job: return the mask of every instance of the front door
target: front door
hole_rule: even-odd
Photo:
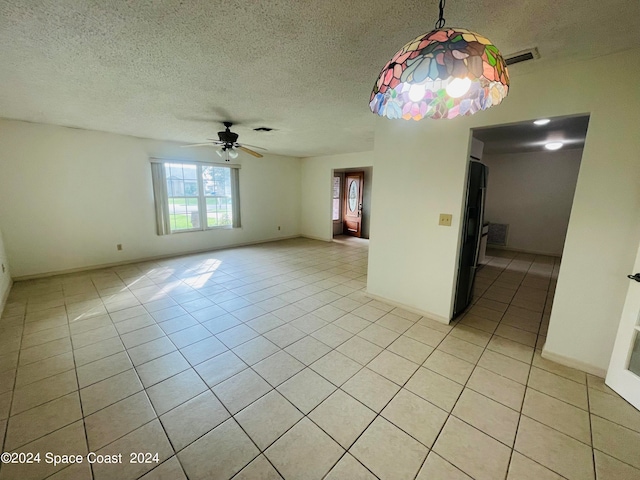
[[[639,249],[633,271],[629,278],[630,282],[624,307],[606,379],[607,384],[636,408],[640,410],[640,249]]]
[[[361,238],[362,205],[363,197],[363,186],[364,172],[350,172],[345,174],[345,199],[343,212],[344,230],[345,234]]]

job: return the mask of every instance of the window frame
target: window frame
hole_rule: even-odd
[[[154,183],[158,181],[154,172],[152,172],[152,178],[154,185],[154,199],[156,211],[156,219],[158,235],[169,235],[204,231],[242,229],[240,210],[239,175],[240,165],[234,164],[225,164],[177,159],[170,159],[150,158],[151,164],[162,164],[162,177],[165,185],[159,189]],[[224,168],[229,170],[230,180],[230,189],[231,215],[232,219],[230,225],[223,225],[209,226],[207,212],[207,198],[225,198],[225,196],[214,195],[207,195],[205,191],[205,181],[203,177],[203,171],[204,167]],[[193,195],[171,196],[167,188],[166,169],[169,164],[195,166],[196,170],[196,180],[198,192],[197,196]],[[188,228],[176,230],[172,228],[170,217],[171,217],[169,202],[170,198],[197,198],[200,227]]]
[[[334,172],[332,180],[332,222],[337,223],[341,223],[343,220],[342,216],[343,190],[343,186],[344,176],[342,173]],[[336,200],[338,200],[338,213],[337,218],[333,218],[334,209],[334,205]],[[336,198],[335,193],[336,179],[338,179],[338,195]]]

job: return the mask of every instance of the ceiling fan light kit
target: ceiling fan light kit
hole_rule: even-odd
[[[236,150],[232,149],[228,149],[224,146],[223,148],[216,151],[217,155],[222,158],[226,161],[230,161],[230,159],[235,159],[238,157],[238,153]]]
[[[499,104],[507,96],[509,89],[509,78],[506,64],[499,50],[486,37],[462,28],[445,28],[444,10],[445,0],[440,0],[440,14],[434,30],[411,41],[395,54],[382,70],[375,84],[370,97],[370,108],[373,113],[391,119],[420,120],[424,118],[441,119],[473,114]]]

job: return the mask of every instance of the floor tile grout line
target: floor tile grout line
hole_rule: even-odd
[[[300,410],[300,409],[277,390],[277,387],[273,387],[268,381],[267,383],[271,388],[270,390],[256,399],[248,405],[244,407],[235,414],[231,414],[227,407],[217,396],[213,390],[213,386],[209,388],[213,394],[223,406],[231,416],[231,417],[242,430],[244,434],[248,437],[258,450],[259,454],[253,458],[237,472],[232,476],[235,477],[245,468],[258,457],[262,454],[265,458],[281,477],[284,478],[277,468],[268,457],[265,453],[270,447],[274,444],[296,425],[305,418],[308,418],[308,414],[306,414]],[[235,416],[261,399],[273,391],[275,391],[280,395],[295,408],[302,414],[302,417],[269,444],[265,449],[261,449],[240,423],[235,417]],[[248,364],[248,369],[250,369],[255,373],[262,379],[266,381],[263,377],[250,366]],[[308,368],[311,366],[305,365],[305,367],[291,377],[289,379]],[[206,435],[218,427],[214,427],[214,429],[210,430],[202,436]],[[323,355],[324,357],[333,350],[331,350]],[[288,379],[279,384],[278,386],[286,382]],[[284,348],[280,348],[280,351],[285,351]],[[181,451],[188,447],[187,444]],[[217,385],[224,382],[225,380],[221,381]],[[277,352],[271,355],[272,356],[279,352]],[[233,376],[226,379],[233,378]],[[196,439],[195,441],[189,444],[195,443]],[[269,358],[268,356],[264,359]],[[334,390],[332,394],[336,391]],[[310,422],[312,420],[309,418]],[[318,373],[314,371],[316,374]],[[262,336],[261,334],[258,335]]]
[[[128,432],[121,436],[104,445],[97,450],[99,450],[132,433],[157,419],[160,425],[163,430],[171,448],[173,452],[173,455],[175,455],[175,451],[172,444],[170,442],[167,434],[155,410],[146,390],[146,388],[139,375],[137,370],[119,333],[115,327],[114,323],[109,314],[108,314],[113,326],[116,331],[118,337],[124,349],[123,351],[127,357],[131,366],[142,386],[142,390],[126,397],[125,399],[133,396],[141,392],[144,392],[145,397],[148,403],[155,415],[155,418],[151,419],[149,422],[145,422],[144,424],[137,427],[133,430]],[[88,432],[86,428],[85,418],[83,414],[83,422],[87,444],[87,447],[90,448],[89,443]],[[108,406],[115,405],[124,399],[121,399]],[[105,407],[97,411],[101,411],[109,407]],[[77,394],[80,396],[80,387]],[[93,464],[91,468],[93,475]],[[123,352],[117,352],[115,355]],[[74,363],[75,361],[75,352],[74,354]],[[119,372],[117,375],[124,372]],[[98,412],[93,412],[92,415]],[[95,384],[100,382],[94,382]]]
[[[528,375],[527,382],[525,386],[525,391],[523,395],[523,399],[521,405],[521,409],[520,407],[518,422],[514,438],[514,444],[511,450],[509,465],[513,456],[514,451],[519,453],[519,454],[524,456],[535,463],[540,465],[552,471],[554,471],[550,467],[541,464],[537,461],[530,458],[526,455],[516,449],[516,445],[515,445],[517,438],[519,430],[521,420],[523,416],[531,418],[524,414],[522,410],[523,410],[524,402],[526,398],[526,394],[529,388],[530,388],[528,384],[531,371],[533,367],[533,362],[535,355],[535,347],[534,350],[534,356],[532,357]],[[545,304],[548,300],[548,296],[545,300]],[[508,468],[506,474],[508,476]],[[563,432],[558,432],[565,434]],[[553,473],[558,473],[557,471]],[[564,476],[560,475],[561,476],[564,478]],[[533,266],[533,261],[532,264]]]
[[[255,319],[260,317],[251,318],[244,321],[233,315],[233,312],[228,311],[227,314],[229,314],[233,316],[239,320],[242,324],[246,324],[247,322]],[[159,326],[161,325],[158,324],[163,322],[158,322],[152,314],[154,312],[149,312],[147,309],[147,311],[152,318],[154,318],[155,324]],[[202,324],[202,322],[201,322],[197,319],[194,318],[201,326]],[[218,317],[214,317],[213,319],[206,320],[208,321],[214,319]],[[170,335],[165,332],[165,335],[168,336]],[[175,333],[179,332],[177,330],[176,332],[172,332],[172,334]],[[214,335],[215,336],[217,334],[213,334],[213,332],[211,332],[213,336]],[[265,312],[265,314],[270,313],[272,312]],[[215,303],[214,301],[214,305],[219,305]],[[140,304],[143,306],[144,308],[144,304]],[[186,313],[190,315],[190,313],[188,312]],[[165,321],[168,321],[172,319],[169,319]],[[295,320],[296,319],[292,319],[291,321]],[[292,305],[291,303],[287,305]],[[234,327],[230,327],[229,329],[232,328]],[[242,298],[244,297],[240,297],[238,298]],[[309,313],[311,312],[306,312]],[[286,322],[289,323],[291,322]],[[141,327],[144,328],[146,327]],[[183,330],[178,330],[181,331]],[[222,330],[225,331],[227,330]],[[132,332],[127,332],[130,333]],[[220,333],[222,332],[217,332]],[[301,288],[303,288],[302,286]],[[306,296],[305,298],[307,298]],[[222,308],[224,308],[223,306]],[[260,316],[262,316],[261,314]],[[191,317],[193,318],[193,316]],[[163,327],[159,327],[161,328]],[[187,328],[189,328],[188,326]],[[250,326],[249,328],[251,328]],[[260,335],[262,335],[261,333]],[[146,341],[145,343],[147,343]],[[246,343],[245,341],[244,343]],[[237,346],[239,346],[238,344]],[[146,311],[146,308],[145,309]]]
[[[519,411],[518,412],[518,421],[516,425],[516,430],[514,433],[513,444],[510,448],[509,456],[509,460],[507,464],[507,470],[505,471],[504,478],[507,478],[509,470],[513,456],[513,452],[516,451],[515,446],[518,434],[519,429],[520,421],[522,417],[522,410],[524,403],[525,398],[526,394],[527,386],[525,383],[525,391],[524,391]],[[484,353],[487,349],[490,342],[492,338],[496,335],[494,330],[494,333],[492,335],[483,352],[470,375],[469,378],[470,379],[473,372],[478,366],[480,359]],[[487,289],[494,284],[503,272],[508,269],[508,267],[513,259],[509,263],[503,267],[501,272],[494,280]],[[514,293],[512,300],[515,296],[525,278],[526,278],[526,272],[522,279],[518,285],[518,287]],[[529,363],[529,368],[527,376],[527,383],[528,385],[528,380],[532,366],[533,358],[533,354],[531,358],[531,363]],[[500,325],[504,316],[508,310],[508,306],[503,313],[500,319],[496,328]],[[533,264],[535,260],[531,262],[531,263],[527,271],[528,272]],[[478,299],[483,298],[484,294],[479,296]],[[480,430],[478,430],[487,435],[489,434]],[[451,413],[452,414],[455,407],[455,403]],[[535,347],[533,353],[535,355]],[[512,304],[509,302],[509,306]],[[466,383],[465,386],[466,389]],[[457,400],[456,403],[457,405]],[[435,441],[434,444],[435,446]]]
[[[77,419],[58,427],[36,438],[32,439],[25,443],[17,446],[13,449],[16,450],[22,448],[53,433],[57,432],[73,424],[74,423],[78,422],[82,419]],[[71,392],[67,394],[63,396],[69,395],[76,392]],[[60,398],[62,397],[57,397]]]
[[[476,361],[476,363],[474,369],[478,366]],[[548,372],[550,373],[554,373],[554,375],[558,375],[553,372]],[[191,369],[192,368],[195,366],[191,365]],[[536,349],[534,346],[534,353]],[[530,363],[530,368],[532,368],[532,366]],[[539,332],[540,332],[540,326],[538,331]],[[306,368],[310,367],[308,366],[304,367]],[[245,323],[247,322],[243,322],[241,323]],[[491,335],[495,335],[495,333]],[[566,379],[566,377],[562,377],[564,378]],[[258,334],[261,335],[262,337],[262,334]],[[332,349],[335,350],[335,349],[336,348]],[[178,349],[179,351],[181,350],[179,349]],[[249,321],[251,320],[246,320]],[[502,322],[497,322],[500,323]],[[354,336],[353,334],[352,337]],[[329,353],[331,352],[326,352]],[[530,375],[530,370],[529,373]],[[333,323],[332,321],[331,323]],[[517,328],[516,326],[515,328]],[[539,335],[539,333],[537,334]],[[561,377],[563,376],[559,376]],[[570,378],[569,380],[571,380]],[[344,298],[344,295],[343,296]],[[504,312],[503,313],[504,315]],[[307,335],[308,337],[308,334]],[[447,335],[448,337],[448,334]],[[485,348],[486,350],[486,347]],[[528,389],[528,386],[527,387]]]
[[[278,392],[282,396],[297,409],[302,413],[303,417],[269,444],[264,450],[265,451],[273,445],[280,439],[290,430],[301,421],[306,418],[337,444],[344,452],[330,468],[328,472],[322,477],[325,478],[343,457],[348,454],[349,450],[357,441],[359,437],[360,437],[379,415],[378,414],[370,421],[362,432],[351,443],[348,448],[344,448],[341,444],[312,419],[309,415],[321,405],[329,398],[339,390],[357,402],[375,413],[375,411],[341,388],[343,386],[336,386],[336,388],[325,398],[321,401],[306,414],[299,409],[295,404],[285,397],[282,393]],[[342,384],[343,385],[365,368],[367,366],[359,364],[362,367],[353,375]],[[313,369],[311,369],[309,364],[307,367],[327,381],[333,386],[335,386],[332,382],[325,378]],[[355,457],[353,458],[369,471],[371,471]],[[334,348],[325,354],[322,358],[337,349]]]
[[[433,450],[433,448],[436,444],[438,439],[442,433],[449,419],[453,415],[453,411],[464,391],[476,367],[482,355],[481,353],[478,358],[464,384],[461,384],[462,388],[450,410],[444,410],[447,414],[447,416],[435,437],[430,447],[428,447],[428,452],[418,469],[414,477],[415,478],[417,477],[424,466],[429,455]],[[451,333],[458,324],[460,322],[454,320],[455,324],[445,335],[441,341],[439,342],[437,346],[433,347],[433,351],[429,355],[422,363],[419,368],[429,368],[423,366],[428,360],[431,356],[446,339]],[[458,470],[463,471],[463,470],[459,468],[444,457],[440,457],[442,458],[452,465]],[[401,389],[406,387],[406,385],[411,379],[419,369],[418,369],[404,384]],[[433,372],[444,377],[452,381],[453,380],[445,376],[438,373],[439,372]],[[486,345],[483,349],[483,354],[486,349]],[[451,354],[457,358],[460,358],[455,355]],[[423,399],[430,403],[427,399]],[[422,398],[419,394],[418,397]],[[437,456],[437,452],[434,452]],[[451,322],[448,324],[451,325]],[[458,382],[453,381],[456,383]],[[395,394],[394,397],[395,399]]]
[[[623,460],[615,456],[610,453],[606,452],[599,448],[593,448],[594,454],[594,456],[596,451],[608,456],[629,467],[635,470],[640,470],[640,468],[637,467],[629,463],[625,460]],[[596,470],[596,474],[597,476],[597,472]]]
[[[437,346],[433,347],[432,346],[433,350],[429,354],[427,357],[418,367],[407,379],[400,387],[396,393],[390,398],[380,410],[379,412],[375,412],[375,410],[373,411],[377,414],[376,415],[368,425],[357,437],[352,443],[349,448],[350,449],[346,449],[346,452],[350,452],[348,451],[353,447],[366,431],[369,427],[378,417],[382,417],[384,420],[388,421],[405,433],[411,437],[413,439],[422,445],[424,445],[423,443],[416,439],[411,435],[407,432],[406,432],[395,424],[395,423],[391,422],[384,417],[383,418],[382,413],[387,406],[393,401],[400,391],[402,391],[406,386],[406,385],[413,377],[419,370],[419,369],[423,367],[425,362],[427,361],[433,352],[435,352],[438,347],[442,344],[449,334],[453,329],[452,327],[446,335],[439,341]],[[429,454],[432,450],[433,445],[435,445],[436,441],[445,425],[451,413],[452,412],[448,412],[448,416],[440,430],[440,431],[436,436],[433,442],[432,447],[428,447],[425,445],[428,451],[427,454],[418,469],[415,475],[414,474],[414,478],[419,474],[425,461]],[[388,346],[383,349],[384,352],[393,341],[388,345]],[[414,324],[414,325],[418,323],[420,320],[419,318]],[[459,397],[464,389],[464,387],[463,386],[463,390],[461,390]],[[399,385],[397,383],[393,382],[395,385]],[[355,455],[354,458],[359,461]],[[423,399],[427,402],[429,400]],[[418,395],[417,394],[418,397],[423,398]],[[409,389],[410,393],[414,393],[410,391]],[[452,409],[453,410],[455,403]],[[383,378],[387,378],[385,377],[383,376]],[[399,338],[398,336],[396,339]],[[348,395],[348,392],[344,392],[347,393]],[[457,404],[457,399],[456,402]]]
[[[88,436],[85,419],[83,402],[82,401],[80,389],[80,382],[78,374],[78,369],[75,356],[73,347],[73,341],[71,337],[71,330],[69,327],[69,334],[71,346],[72,358],[73,362],[76,381],[77,391],[76,389],[80,409],[85,445],[87,449],[87,453],[91,451],[89,448],[89,443]],[[95,478],[93,468],[93,464],[90,464],[90,469],[91,479]],[[67,311],[67,320],[68,318],[68,313],[66,305],[64,310]],[[61,469],[61,471],[65,469]]]
[[[2,448],[2,452],[5,452],[6,442],[8,435],[10,423],[11,411],[13,407],[13,403],[15,394],[15,387],[17,382],[18,376],[18,367],[21,353],[22,349],[22,343],[24,336],[24,326],[26,322],[26,303],[25,305],[25,312],[23,318],[22,327],[22,331],[20,337],[17,362],[16,365],[16,370],[15,375],[13,381],[13,388],[11,392],[11,399],[9,403],[9,407],[7,413],[6,423],[4,432],[2,438],[1,446]],[[2,471],[4,466],[4,462],[0,462],[0,472]]]
[[[630,427],[626,425],[610,419],[600,414],[598,414],[591,412],[586,412],[591,416],[599,418],[615,425],[618,426],[635,433],[640,434],[640,431],[637,430]]]
[[[244,434],[254,445],[260,453],[255,457],[250,460],[247,464],[243,466],[241,470],[244,468],[262,453],[259,447],[238,421],[235,418],[234,414],[232,414],[228,407],[222,401],[216,394],[213,390],[213,386],[209,386],[209,385],[197,370],[190,364],[185,357],[185,361],[189,364],[191,369],[196,373],[204,384],[207,385],[208,389],[214,397],[220,404],[226,410],[229,417],[215,427],[205,433],[186,445],[178,452],[177,452],[175,447],[169,435],[165,428],[165,427],[153,405],[153,404],[150,400],[150,403],[156,414],[156,417],[161,425],[166,436],[174,452],[174,455],[178,460],[186,476],[186,471],[182,465],[178,456],[178,453],[183,451],[201,438],[207,435],[211,432],[216,428],[229,420],[233,420],[238,427],[242,430]],[[275,389],[271,388],[269,391],[262,395],[257,399],[254,400],[254,402],[258,400]],[[196,397],[192,397],[191,399],[186,401],[189,401]],[[271,462],[267,457],[267,461]],[[251,367],[247,365],[248,368],[252,368]],[[230,349],[226,351],[232,351]],[[187,402],[183,402],[182,405]],[[146,387],[142,386],[144,387],[146,391]],[[218,384],[223,383],[219,382]],[[247,369],[243,369],[243,371],[245,370]],[[228,378],[232,378],[232,376]],[[177,408],[177,406],[173,408]],[[276,467],[272,465],[274,468]],[[247,363],[243,361],[246,364]],[[184,359],[184,354],[183,357]],[[256,373],[258,372],[253,372]],[[164,412],[167,413],[169,412]]]
[[[149,402],[154,410],[155,411],[155,406],[154,408],[152,402]],[[233,415],[231,415],[231,418],[234,418],[234,420],[237,424],[238,423],[237,420],[236,421]],[[212,388],[208,388],[212,391],[212,393],[215,397],[215,392],[213,392]],[[154,413],[156,413],[156,418],[160,419],[159,418],[159,416],[157,414],[157,412]],[[197,371],[196,372],[194,368],[194,372],[199,375]],[[143,386],[145,391],[146,393],[146,387]],[[175,452],[175,449],[174,451],[174,455],[177,456]],[[163,427],[164,430],[164,426],[162,424],[162,422],[160,422]],[[231,412],[227,410],[230,415]],[[221,402],[221,403],[223,406],[225,405]],[[201,378],[203,381],[204,383],[204,379]],[[170,337],[169,340],[171,341]],[[192,365],[191,368],[193,369]],[[187,363],[189,363],[188,360]],[[178,351],[180,350],[179,348]],[[135,370],[135,365],[134,368]],[[148,399],[148,394],[147,397]],[[242,428],[241,425],[240,427]],[[166,435],[166,430],[165,433]],[[167,437],[168,439],[168,434]],[[260,378],[262,378],[261,376]],[[158,383],[160,383],[159,381]],[[174,345],[175,347],[175,344]],[[177,349],[177,346],[176,347]],[[126,347],[125,348],[126,350]],[[206,385],[206,382],[205,383]],[[273,388],[272,389],[273,391]],[[225,407],[226,409],[226,406]],[[246,432],[245,433],[246,435]],[[257,448],[257,445],[256,446]],[[186,446],[185,447],[186,449]],[[178,460],[179,462],[179,459]]]
[[[587,412],[589,423],[589,430],[591,445],[590,444],[591,449],[591,453],[593,465],[593,469],[594,475],[597,479],[596,457],[595,452],[594,441],[593,422],[591,408],[591,399],[589,394],[588,381],[585,375],[585,385],[587,400],[587,408],[588,406]]]
[[[237,415],[247,408],[254,404],[254,403],[258,401],[265,396],[273,391],[275,391],[280,395],[282,395],[286,400],[288,402],[294,406],[302,415],[302,417],[295,423],[291,426],[279,436],[275,439],[264,449],[260,449],[254,441],[254,443],[260,452],[260,454],[263,454],[270,464],[271,462],[266,455],[264,455],[264,452],[274,444],[281,438],[290,430],[302,420],[302,419],[307,418],[313,423],[315,424],[311,418],[310,419],[309,414],[319,406],[326,398],[324,399],[310,411],[306,414],[299,409],[298,407],[285,397],[283,395],[277,388],[279,386],[286,382],[288,379],[279,384],[278,386],[274,387],[268,382],[267,382],[272,388],[267,392],[258,398],[256,399],[248,405],[244,407],[235,414],[231,415],[234,419],[240,426],[246,435],[253,441],[250,436],[244,429],[240,423],[236,420],[235,419],[235,415]],[[295,374],[291,377],[289,377],[289,379],[292,378],[303,371],[308,368],[316,374],[321,376],[324,380],[324,377],[317,372],[311,368],[311,364],[312,364],[331,353],[333,350],[337,351],[336,348],[338,347],[333,348],[329,346],[330,350],[317,359],[315,361],[308,365],[305,365],[305,368]],[[350,396],[352,396],[342,390],[341,390],[340,386],[337,386],[335,390],[327,397],[328,399],[334,393],[338,390],[340,390]],[[361,368],[349,378],[351,378],[354,376],[360,371],[365,368],[365,366],[360,364],[358,364]],[[259,378],[263,378],[259,373],[254,370],[253,369],[251,365],[248,365],[248,369],[250,369],[259,376],[261,377]],[[212,391],[215,386],[210,387],[210,389],[215,396],[215,392]],[[224,404],[218,399],[223,405],[227,410],[229,414],[230,412]],[[284,348],[280,348],[279,346],[280,350],[278,351],[285,351]],[[326,433],[322,428],[318,426],[324,433]],[[353,397],[350,398],[353,398],[360,403],[362,403],[361,402]],[[226,380],[222,380],[224,381],[218,383],[217,385],[224,382]],[[188,445],[184,447],[181,451],[185,449],[184,448],[187,448]],[[275,352],[274,354],[270,355],[271,356],[272,356],[279,352]],[[334,387],[336,385],[334,384],[329,381]],[[334,440],[329,434],[329,437],[333,439],[335,442],[335,438]],[[211,430],[210,431],[204,434],[203,436],[210,432]],[[310,334],[308,334],[304,336],[310,336]],[[233,377],[233,376],[226,379],[227,380]],[[192,442],[193,443],[198,440],[197,439]],[[340,444],[336,442],[339,445],[344,449]],[[347,450],[345,448],[345,455]],[[349,338],[351,338],[356,335],[351,335],[353,336]],[[244,469],[248,464],[243,467]],[[296,319],[294,319],[290,321],[294,321]],[[346,342],[343,342],[339,345],[343,345],[341,344]],[[264,360],[270,357],[266,357]],[[232,351],[231,349],[228,351]],[[278,471],[277,469],[276,467],[276,471]],[[203,379],[202,379],[203,381],[205,380]],[[343,382],[346,383],[346,382],[347,381]],[[191,444],[190,442],[189,446]],[[292,342],[295,343],[297,342]],[[354,362],[357,363],[359,362]],[[203,437],[198,437],[201,438]]]
[[[131,330],[133,331],[125,332],[124,334],[128,333],[132,333],[132,332],[148,327],[146,326],[142,327],[138,328],[140,329]],[[90,329],[84,332],[80,332],[83,333],[87,333],[91,331],[103,327],[95,327],[94,329]],[[165,336],[167,336],[171,334],[176,333],[179,331],[182,331],[183,329],[179,330],[177,330],[168,334],[165,333]],[[92,344],[98,343],[103,340],[99,340],[99,341],[89,344],[85,345],[87,346],[94,345]],[[154,319],[155,324],[159,326],[160,323],[164,323],[162,322],[158,322],[158,321]],[[44,342],[46,343],[44,344],[49,343],[60,339],[55,339],[48,342]],[[90,320],[96,317],[90,317],[86,320]],[[247,322],[251,320],[253,319],[248,319]],[[169,321],[172,319],[169,319],[165,321]],[[128,320],[123,320],[126,321],[131,319],[126,319]],[[113,322],[116,323],[121,323],[119,322]],[[152,325],[147,325],[150,326],[154,326]],[[186,327],[185,329],[188,328],[190,327]],[[142,306],[144,305],[140,305],[138,306]],[[95,316],[99,316],[101,315],[97,315]],[[143,343],[147,343],[149,342],[145,342]],[[197,320],[196,320],[197,322],[199,321]],[[123,334],[119,334],[122,335],[124,335]],[[131,317],[134,318],[136,317]],[[214,319],[216,318],[215,316]],[[255,317],[258,318],[260,317]],[[138,344],[141,345],[143,344]],[[137,346],[139,345],[134,345]],[[134,347],[129,347],[132,348]]]
[[[493,333],[491,337],[478,357],[477,361],[473,364],[473,368],[470,373],[454,403],[449,411],[447,411],[447,416],[440,429],[433,441],[432,447],[429,448],[429,452],[434,451],[435,454],[441,456],[433,450],[444,429],[448,422],[450,417],[453,416],[456,418],[453,414],[453,412],[462,395],[467,387],[468,383],[477,367],[480,360],[482,356],[487,349],[491,339],[494,335]],[[448,332],[438,346],[449,336],[455,327],[459,324],[459,320],[455,320],[455,324],[452,329]],[[414,477],[415,479],[422,469],[429,455],[428,453]],[[458,467],[443,456],[440,457],[450,463],[456,468],[466,474],[467,472]],[[472,425],[469,426],[489,436],[488,434],[478,429]],[[505,478],[508,472],[508,467],[507,466],[507,472],[505,472]],[[469,424],[460,418],[460,420],[469,425]],[[436,351],[438,347],[434,347],[434,351]],[[504,312],[501,316],[501,319],[504,314]],[[423,364],[428,360],[428,357]],[[514,437],[514,444],[515,442],[515,435]],[[476,305],[473,302],[472,305]]]

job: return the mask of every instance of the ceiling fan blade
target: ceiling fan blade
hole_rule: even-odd
[[[264,156],[263,155],[252,150],[243,146],[240,146],[240,145],[236,147],[244,152],[249,154],[257,158],[261,158]]]
[[[211,142],[206,142],[208,143],[191,144],[185,145],[181,145],[182,148],[198,147],[205,146],[218,146],[216,145],[215,145]]]
[[[261,147],[244,143],[236,143],[235,145],[238,147],[242,146],[247,147],[249,147],[266,151],[269,151],[265,148]]]

